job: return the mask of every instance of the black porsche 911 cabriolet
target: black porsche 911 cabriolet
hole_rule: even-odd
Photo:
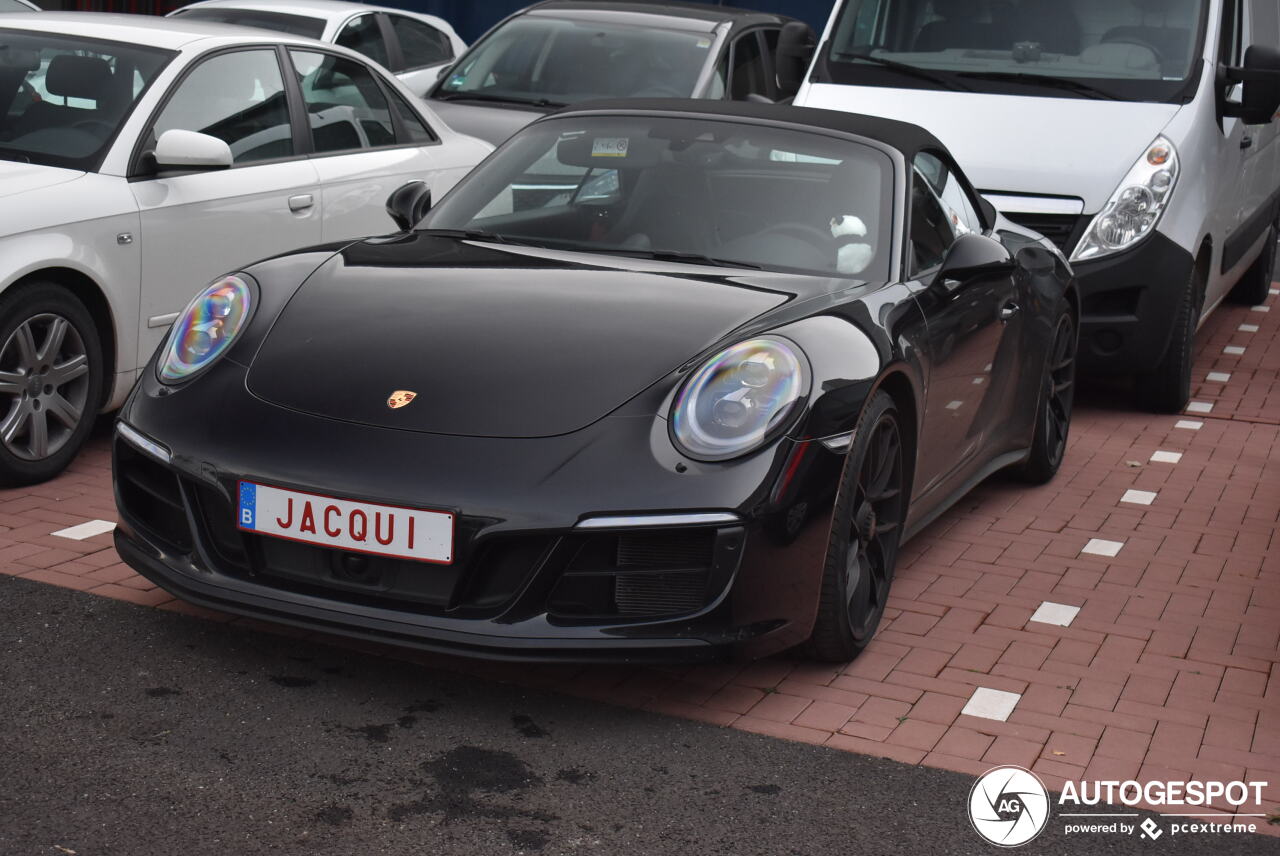
[[[1034,483],[1053,476],[1064,454],[1072,405],[1078,300],[1070,269],[1049,242],[1001,218],[971,187],[941,143],[918,127],[874,118],[782,106],[631,100],[588,105],[547,116],[518,133],[433,208],[423,185],[401,187],[387,204],[403,231],[396,235],[298,252],[250,265],[209,285],[189,304],[121,412],[114,447],[118,551],[134,569],[181,598],[218,609],[383,641],[499,658],[640,660],[756,656],[802,644],[816,658],[847,661],[869,643],[884,610],[900,545],[986,476],[1008,467]]]

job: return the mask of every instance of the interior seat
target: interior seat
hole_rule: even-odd
[[[1016,24],[1015,41],[1026,41],[1039,43],[1044,51],[1071,56],[1079,55],[1082,49],[1082,28],[1074,11],[1066,0],[1023,0],[1016,13]]]
[[[98,119],[104,105],[100,103],[110,94],[113,75],[109,63],[101,58],[60,53],[51,60],[45,75],[45,88],[51,95],[66,99],[81,99],[94,101],[94,109],[53,103],[47,99],[31,104],[13,124],[11,133],[14,138],[40,130],[68,126],[81,121]]]
[[[709,184],[703,171],[683,164],[661,164],[644,170],[638,178],[622,217],[606,236],[606,242],[638,249],[670,250],[715,255],[714,248],[719,244],[715,213]]]
[[[1132,4],[1140,10],[1143,23],[1134,25],[1124,25],[1111,28],[1102,36],[1101,43],[1129,42],[1134,41],[1147,44],[1157,51],[1164,73],[1180,73],[1184,68],[1195,37],[1192,28],[1175,25],[1185,23],[1191,16],[1190,9],[1184,0],[1131,0]]]
[[[912,49],[917,52],[935,52],[950,49],[1008,50],[1015,40],[1012,14],[997,14],[1004,7],[1000,5],[993,8],[990,21],[980,21],[981,5],[978,0],[933,0],[934,11],[943,19],[926,24],[917,35]]]

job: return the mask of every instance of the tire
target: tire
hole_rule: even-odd
[[[882,617],[893,576],[907,504],[903,445],[898,413],[891,397],[881,390],[867,404],[855,430],[855,441],[847,456],[833,512],[817,616],[808,647],[809,656],[822,661],[847,662],[859,654],[871,640]]]
[[[84,305],[72,292],[58,284],[38,282],[18,287],[0,297],[0,485],[15,486],[46,481],[64,470],[84,443],[92,428],[102,400],[104,365],[98,330]]]
[[[1046,359],[1041,388],[1041,396],[1036,415],[1035,432],[1029,457],[1016,472],[1020,479],[1031,484],[1045,484],[1055,476],[1065,456],[1074,400],[1076,357],[1078,338],[1075,320],[1070,311],[1065,311],[1059,318],[1051,348]]]
[[[1261,305],[1269,298],[1269,291],[1272,285],[1276,267],[1278,229],[1274,223],[1268,230],[1266,243],[1262,252],[1233,288],[1229,296],[1232,302],[1248,305]]]
[[[1154,370],[1138,377],[1137,393],[1139,402],[1145,408],[1156,412],[1175,413],[1182,411],[1189,400],[1192,365],[1194,360],[1194,341],[1204,297],[1204,286],[1197,271],[1193,271],[1180,298],[1166,352]]]

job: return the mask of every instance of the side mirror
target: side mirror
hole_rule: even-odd
[[[794,97],[799,91],[814,55],[817,43],[816,32],[807,24],[796,20],[785,24],[780,33],[776,50],[775,63],[779,99]]]
[[[1239,101],[1229,97],[1223,100],[1223,116],[1240,118],[1247,124],[1266,124],[1271,122],[1280,106],[1280,50],[1259,45],[1252,45],[1246,49],[1243,68],[1225,68],[1224,73],[1227,83],[1242,83]]]
[[[154,160],[158,168],[190,170],[213,169],[222,169],[230,167],[234,160],[229,144],[219,138],[193,131],[178,129],[171,129],[161,134],[154,150]]]
[[[933,283],[951,292],[962,283],[977,276],[1003,273],[1012,270],[1015,265],[1013,257],[1004,245],[993,239],[974,233],[960,235],[946,253],[941,266]]]
[[[388,214],[402,232],[408,232],[424,217],[431,207],[431,191],[429,185],[420,180],[414,180],[401,186],[391,193],[387,199],[385,207]]]

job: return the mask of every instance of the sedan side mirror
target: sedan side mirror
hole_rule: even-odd
[[[776,74],[779,99],[790,98],[796,95],[804,81],[805,75],[813,58],[817,43],[816,33],[807,23],[792,21],[783,26],[779,36],[775,57]]]
[[[426,215],[432,204],[430,187],[424,181],[416,180],[402,185],[390,194],[386,202],[386,210],[401,232],[408,232]]]
[[[998,274],[1013,270],[1015,263],[1013,257],[1005,246],[998,241],[976,233],[967,233],[958,237],[946,253],[933,283],[950,292],[966,281],[980,275]]]
[[[1229,98],[1223,101],[1223,116],[1240,118],[1247,124],[1266,124],[1271,122],[1280,106],[1280,51],[1266,46],[1252,45],[1246,49],[1243,68],[1227,68],[1222,71],[1228,83],[1242,83],[1242,93],[1238,103]]]
[[[160,134],[153,155],[157,167],[164,169],[199,170],[225,169],[233,164],[233,153],[225,141],[207,134],[181,129],[172,129]]]

